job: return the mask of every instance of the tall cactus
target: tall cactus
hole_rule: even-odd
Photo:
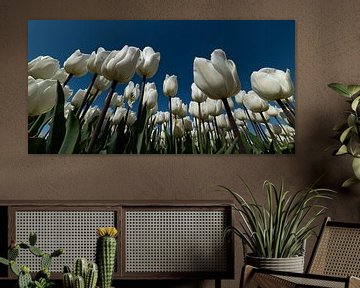
[[[74,270],[74,274],[77,276],[81,276],[84,280],[85,279],[87,268],[88,270],[88,262],[86,258],[78,258],[75,262]]]
[[[97,240],[96,255],[96,259],[99,271],[99,283],[100,288],[111,288],[112,277],[114,269],[116,254],[116,237],[118,232],[115,227],[107,227],[105,228],[97,228],[97,234],[99,238]]]
[[[86,273],[85,282],[85,287],[88,288],[95,288],[96,286],[97,281],[98,277],[98,267],[96,263],[89,263],[88,268]]]
[[[76,288],[85,288],[85,285],[84,280],[82,276],[75,276],[73,280],[73,284],[74,282],[73,287]]]

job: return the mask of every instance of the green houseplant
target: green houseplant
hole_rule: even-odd
[[[238,213],[240,217],[239,227],[232,226],[227,229],[226,233],[233,232],[235,235],[240,237],[245,247],[249,249],[251,253],[244,255],[246,264],[274,270],[283,270],[295,272],[303,272],[304,260],[304,246],[305,242],[314,231],[316,225],[316,221],[325,211],[326,207],[319,204],[319,200],[330,199],[334,191],[327,189],[316,189],[311,187],[302,189],[294,193],[285,190],[282,182],[280,189],[268,180],[264,181],[264,188],[267,194],[267,201],[266,205],[260,204],[249,187],[242,179],[246,191],[252,200],[248,201],[238,193],[222,185],[221,188],[227,191],[234,197],[235,201],[233,207]]]
[[[335,137],[339,140],[339,144],[337,148],[334,152],[335,155],[350,155],[352,159],[352,167],[354,176],[344,181],[342,185],[344,187],[348,187],[354,184],[360,183],[360,118],[359,120],[360,106],[359,104],[360,100],[360,85],[346,85],[339,83],[332,83],[328,85],[328,86],[339,94],[345,97],[347,102],[350,104],[350,108],[346,113],[347,118],[345,122],[338,125],[334,128],[335,132],[337,133]]]

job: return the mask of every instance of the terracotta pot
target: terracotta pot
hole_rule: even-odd
[[[245,263],[252,266],[260,268],[273,270],[278,271],[282,271],[302,273],[304,272],[304,256],[298,256],[286,258],[269,258],[257,257],[249,255],[246,255],[245,259]]]

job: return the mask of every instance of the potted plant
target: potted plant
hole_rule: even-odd
[[[244,253],[245,263],[256,267],[280,271],[303,272],[304,264],[304,253],[305,241],[313,233],[316,226],[315,220],[324,213],[326,207],[318,204],[318,200],[327,199],[331,199],[331,195],[334,191],[326,189],[305,188],[295,193],[289,191],[285,191],[283,183],[279,189],[267,179],[264,183],[264,188],[267,194],[267,204],[263,205],[258,202],[250,188],[244,183],[247,192],[252,200],[248,201],[238,193],[226,187],[220,186],[233,196],[236,202],[233,207],[240,215],[239,227],[229,227],[225,233],[231,232],[240,237],[245,248]],[[250,253],[246,252],[250,249]]]
[[[348,187],[354,184],[360,183],[360,137],[359,139],[360,131],[360,123],[359,119],[360,107],[359,103],[360,101],[360,85],[346,85],[339,83],[332,83],[328,85],[328,86],[342,96],[346,97],[347,101],[350,105],[350,109],[346,112],[347,118],[345,122],[333,128],[336,132],[336,138],[338,138],[340,142],[338,147],[334,152],[335,155],[350,155],[352,159],[352,168],[355,175],[343,182],[342,187]]]

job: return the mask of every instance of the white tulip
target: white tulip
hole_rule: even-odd
[[[140,55],[140,49],[135,47],[125,45],[120,51],[115,50],[110,53],[104,61],[101,69],[102,75],[109,79],[109,80],[116,81],[120,83],[125,83],[131,80],[135,73],[136,66]]]
[[[228,102],[230,109],[233,109],[234,105],[234,103],[231,97],[230,97],[225,100]],[[225,110],[224,104],[222,101],[221,104],[222,110]]]
[[[71,104],[77,108],[79,108],[85,97],[86,93],[87,90],[85,89],[79,89],[74,95],[71,101]]]
[[[56,102],[57,96],[57,80],[45,79],[46,80],[40,79],[35,80],[32,76],[28,76],[28,115],[33,116],[40,115],[51,110],[54,106]]]
[[[176,138],[180,138],[184,136],[185,132],[184,126],[181,120],[180,119],[176,119],[178,120],[174,121],[173,128],[173,136]]]
[[[245,96],[246,92],[247,91],[241,90],[235,95],[235,101],[239,104],[243,104],[243,97]]]
[[[117,107],[122,107],[124,102],[124,98],[121,94],[120,96],[116,91],[113,95],[111,100],[111,104],[109,105]]]
[[[157,124],[161,124],[165,122],[166,122],[166,117],[164,112],[160,111],[158,111],[155,115],[155,123]]]
[[[178,115],[179,117],[184,118],[186,115],[187,117],[188,111],[188,105],[184,103],[182,103],[181,109]]]
[[[166,111],[165,114],[165,122],[168,122],[170,119],[170,112]]]
[[[191,96],[192,100],[199,103],[203,102],[208,99],[207,95],[200,90],[195,83],[192,83],[191,88]]]
[[[88,72],[87,65],[87,61],[90,56],[91,55],[87,54],[82,53],[78,48],[64,63],[64,68],[66,72],[73,75],[77,77],[80,77],[84,75]]]
[[[64,106],[64,118],[67,119],[70,112],[74,110],[74,106],[69,102],[66,102]]]
[[[176,115],[179,115],[181,111],[182,107],[182,100],[178,97],[172,97],[171,100],[171,112]]]
[[[90,107],[86,113],[84,117],[84,122],[85,124],[90,122],[95,118],[99,116],[100,116],[101,111],[98,106],[93,106],[95,107]]]
[[[39,56],[28,63],[28,76],[32,76],[35,79],[51,79],[56,73],[60,68],[59,61],[49,56]]]
[[[94,83],[94,87],[95,89],[100,91],[104,91],[110,88],[111,82],[111,81],[104,77],[99,75],[100,76],[97,76]]]
[[[143,105],[146,105],[146,108],[149,110],[154,109],[152,108],[156,107],[158,98],[158,94],[155,83],[153,82],[151,83],[146,83],[144,88],[144,92]]]
[[[133,103],[137,100],[140,95],[139,83],[135,85],[132,81],[130,81],[124,90],[124,98],[128,101],[128,105],[132,108]]]
[[[141,52],[137,66],[136,71],[139,75],[144,76],[149,79],[155,75],[158,69],[160,60],[160,53],[158,52],[154,53],[156,52],[150,47],[145,47]]]
[[[65,82],[69,74],[66,72],[64,68],[60,68],[62,69],[58,69],[54,75],[51,79],[56,80],[58,80],[62,85]]]
[[[117,107],[117,108],[114,115],[112,119],[112,123],[115,125],[118,125],[125,116],[127,112],[127,109],[124,107]]]
[[[64,99],[68,99],[73,93],[73,90],[71,89],[70,88],[67,84],[66,86],[62,87],[64,94]]]
[[[97,52],[93,51],[87,61],[87,69],[92,73],[100,75],[101,73],[101,71],[102,65],[110,53],[110,51],[106,51],[104,48],[100,47],[97,50]]]
[[[264,123],[264,120],[259,113],[255,113],[251,111],[250,112],[250,119],[254,122],[260,123]],[[265,119],[265,121],[268,121],[269,120],[269,116],[265,113],[263,115]]]
[[[165,96],[172,97],[176,96],[178,89],[177,75],[171,75],[170,77],[167,73],[163,83],[163,93]]]
[[[131,126],[136,122],[137,118],[136,113],[134,111],[130,111],[128,115],[127,122],[126,124],[129,126]]]
[[[269,109],[265,112],[271,117],[278,117],[280,113],[279,109],[278,109],[275,107],[271,105],[269,105]]]
[[[183,118],[184,123],[184,127],[185,131],[192,131],[193,129],[193,123],[190,118],[191,117],[187,116]]]
[[[263,68],[258,71],[253,72],[251,75],[251,82],[252,88],[258,95],[264,99],[269,100],[275,100],[288,98],[293,95],[293,84],[290,75],[290,70],[287,68],[286,72],[272,68]]]
[[[209,98],[207,98],[205,104],[206,102],[208,113],[212,116],[216,116],[220,115],[223,109],[223,104],[221,100],[216,100]]]
[[[193,67],[194,77],[194,81],[199,88],[209,97],[213,99],[219,99],[228,98],[236,94],[240,91],[240,82],[235,64],[232,60],[228,60],[224,51],[220,49],[217,49],[212,52],[211,57],[211,61],[204,58],[195,58]]]
[[[268,110],[269,106],[268,102],[259,97],[254,91],[249,91],[248,93],[243,96],[243,103],[247,109],[252,110],[250,111],[255,112],[259,113]]]
[[[221,114],[217,116],[216,117],[216,121],[219,128],[224,129],[230,129],[230,123],[227,115],[225,114]]]
[[[236,119],[243,121],[248,120],[248,117],[245,112],[242,108],[238,108],[234,110],[234,115]]]

